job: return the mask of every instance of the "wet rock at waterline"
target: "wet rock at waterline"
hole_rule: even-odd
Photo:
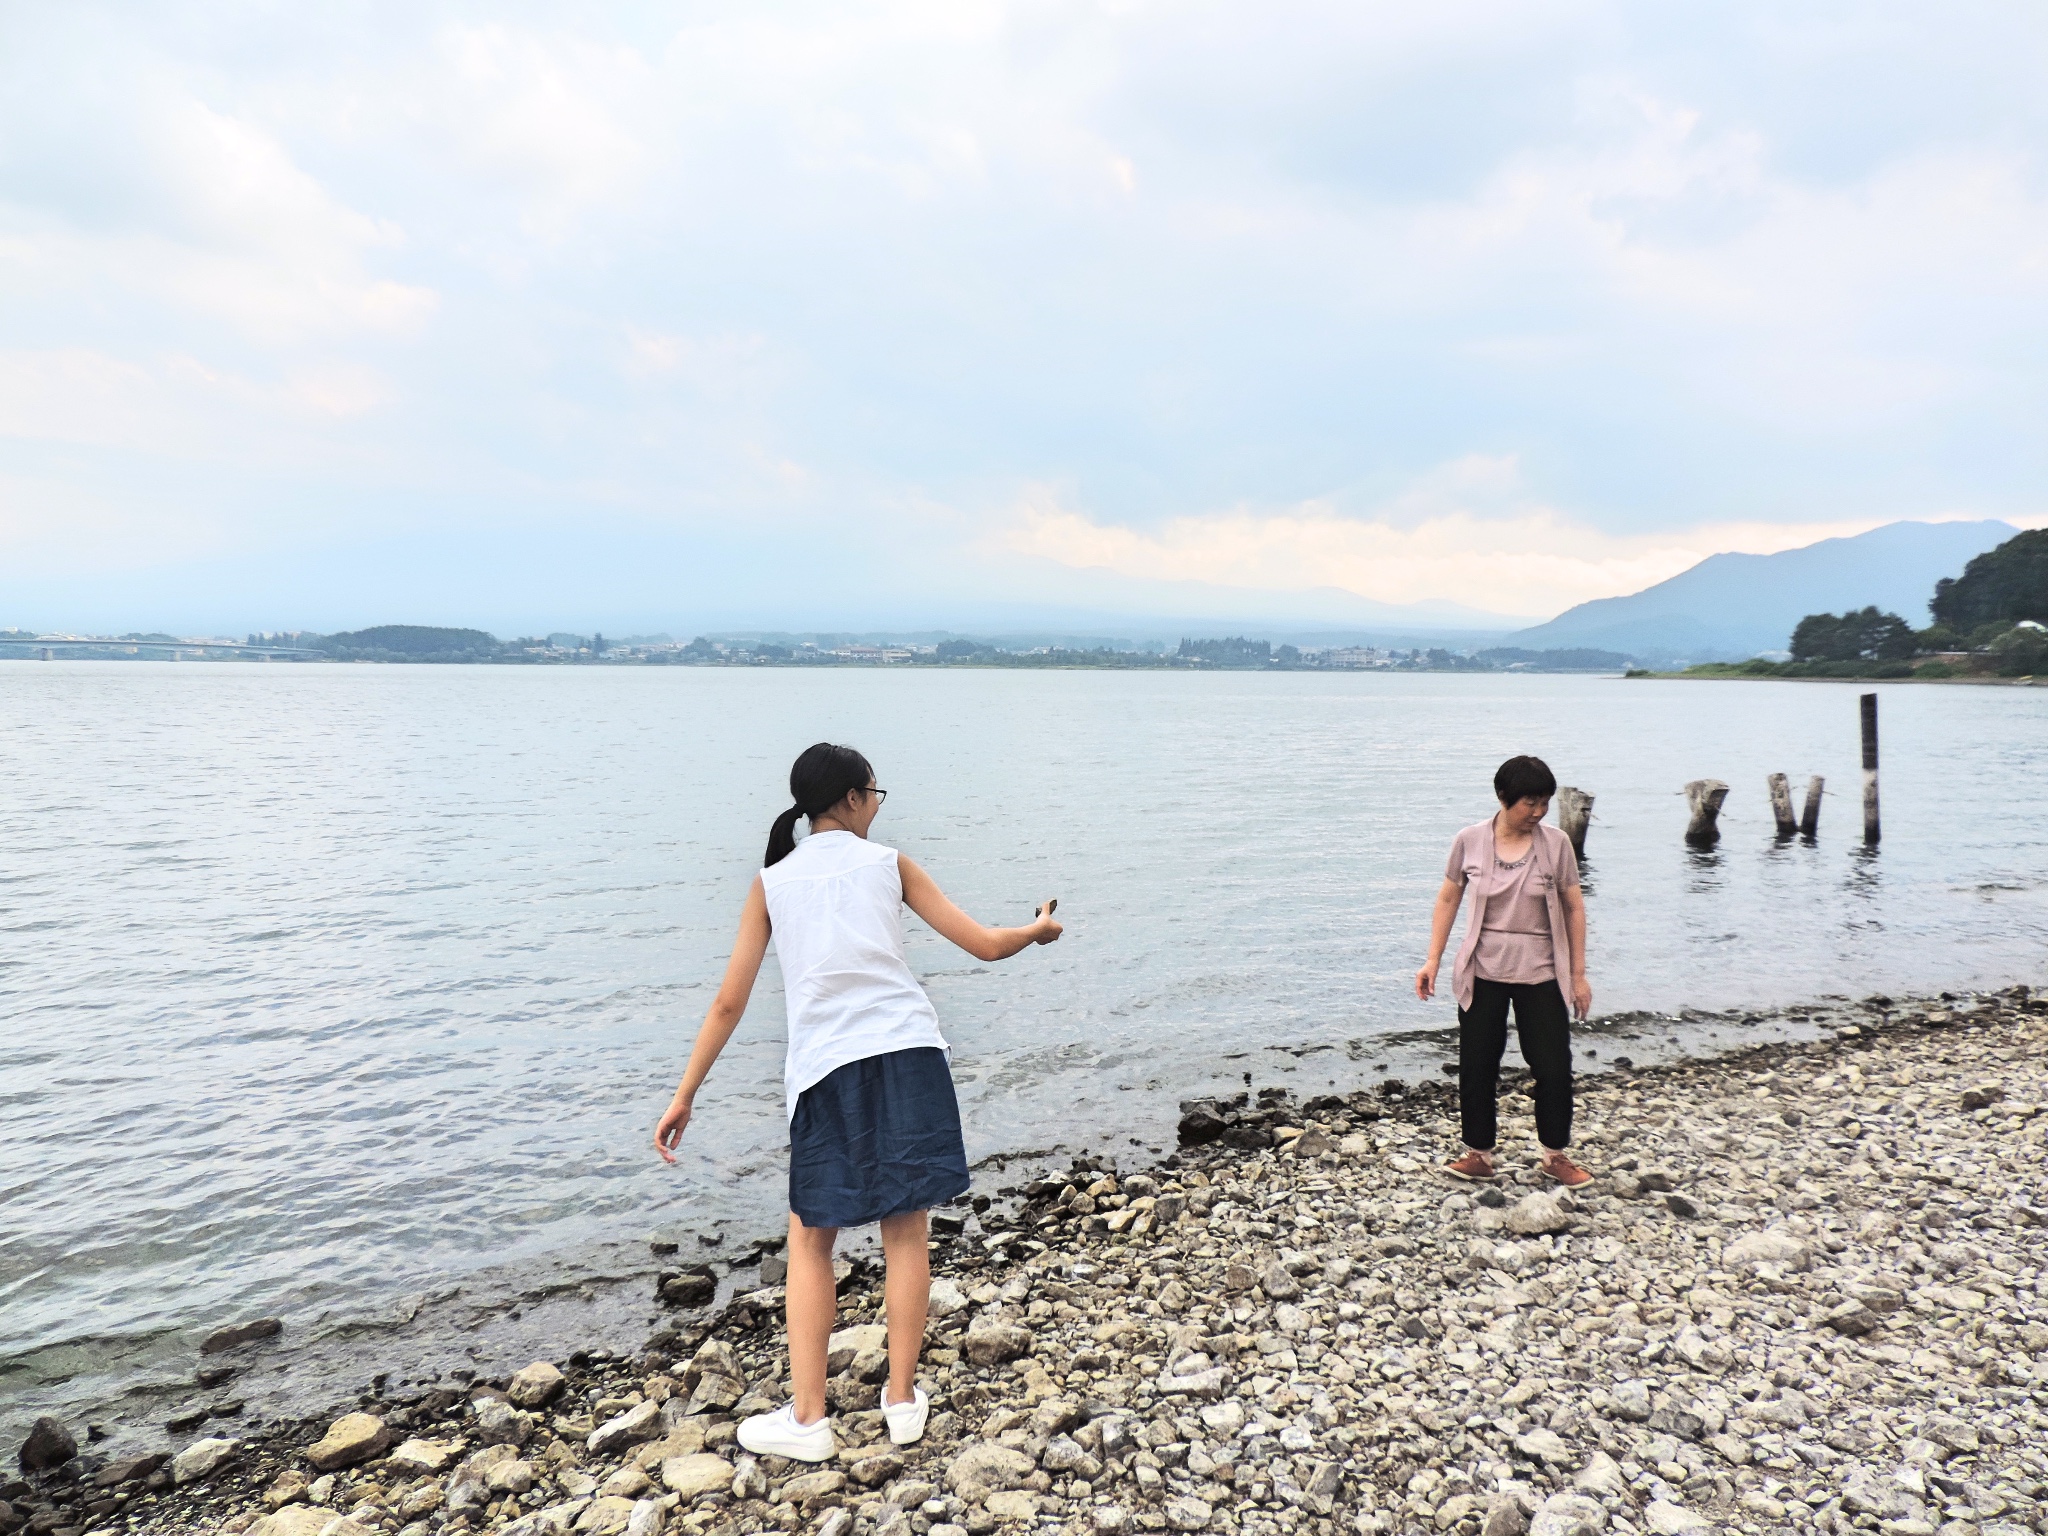
[[[284,1325],[280,1319],[266,1318],[245,1323],[223,1327],[208,1335],[199,1346],[201,1355],[210,1355],[236,1349],[248,1344],[264,1341],[281,1335]]]
[[[68,1462],[77,1455],[77,1442],[71,1431],[57,1419],[45,1416],[36,1419],[17,1453],[18,1462],[23,1471],[36,1472],[45,1471]]]

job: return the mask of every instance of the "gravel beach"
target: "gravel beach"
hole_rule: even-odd
[[[2048,1180],[2048,1002],[2019,989],[1985,997],[1855,1005],[1826,1039],[1582,1079],[1576,1151],[1600,1177],[1571,1195],[1539,1180],[1527,1094],[1512,1080],[1503,1092],[1504,1177],[1493,1185],[1455,1185],[1435,1170],[1456,1145],[1454,1094],[1442,1081],[1298,1101],[1280,1091],[1184,1105],[1181,1152],[1148,1170],[1093,1162],[940,1218],[926,1383],[935,1411],[922,1444],[891,1448],[875,1408],[882,1372],[879,1273],[846,1262],[831,1390],[841,1455],[823,1468],[756,1460],[736,1450],[734,1420],[782,1401],[779,1258],[767,1250],[754,1289],[709,1312],[708,1281],[679,1270],[664,1281],[674,1320],[633,1359],[570,1351],[499,1381],[387,1383],[319,1421],[251,1426],[237,1439],[202,1424],[160,1454],[107,1462],[71,1427],[40,1421],[0,1496],[0,1531],[218,1532],[267,1536],[816,1532],[823,1536],[1182,1531],[1558,1536],[1871,1530],[1886,1536],[2009,1536],[2048,1529]],[[209,1356],[225,1370],[260,1337]]]

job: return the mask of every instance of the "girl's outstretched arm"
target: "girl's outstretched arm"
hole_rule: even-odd
[[[984,926],[957,907],[913,860],[899,853],[898,860],[904,903],[933,929],[978,959],[991,962],[1012,956],[1031,944],[1045,944],[1058,940],[1064,928],[1050,915],[1050,902],[1042,904],[1039,915],[1029,926],[994,928]]]
[[[690,1119],[695,1095],[742,1017],[765,956],[770,937],[770,924],[762,883],[757,875],[751,885],[743,908],[738,935],[719,991],[707,1012],[682,1081],[654,1133],[656,1151],[666,1162],[675,1162],[673,1152]]]

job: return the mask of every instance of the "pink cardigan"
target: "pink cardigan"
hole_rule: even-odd
[[[1453,964],[1453,993],[1460,1009],[1469,1009],[1473,1000],[1478,942],[1483,922],[1486,898],[1502,883],[1496,865],[1493,818],[1461,829],[1454,840],[1451,862],[1464,871],[1466,895],[1472,898],[1467,928]],[[1565,919],[1558,876],[1572,855],[1564,832],[1547,823],[1537,823],[1535,845],[1538,871],[1547,876],[1546,907],[1553,945],[1556,979],[1570,1006],[1572,967],[1569,930]]]

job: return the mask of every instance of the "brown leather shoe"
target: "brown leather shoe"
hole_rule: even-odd
[[[1576,1188],[1590,1182],[1593,1176],[1575,1163],[1561,1151],[1546,1150],[1541,1163],[1542,1172],[1555,1181],[1568,1188]]]
[[[1496,1168],[1491,1158],[1486,1154],[1468,1149],[1462,1156],[1443,1167],[1442,1171],[1452,1177],[1467,1181],[1482,1182],[1493,1180],[1496,1176]]]

